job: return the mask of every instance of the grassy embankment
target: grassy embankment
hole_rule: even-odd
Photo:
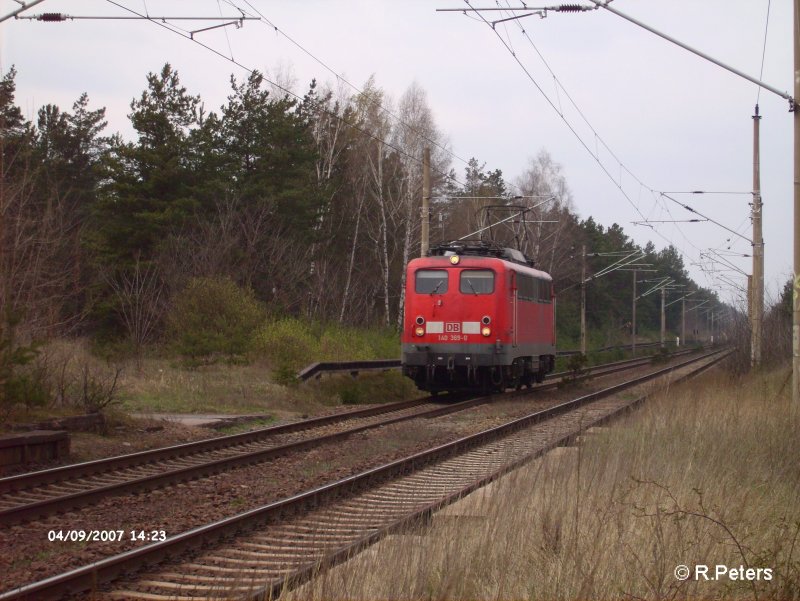
[[[354,379],[348,375],[330,377],[298,386],[295,377],[298,371],[311,362],[374,359],[399,356],[399,336],[390,330],[344,328],[337,325],[310,324],[293,318],[285,318],[267,323],[255,333],[251,352],[243,366],[221,362],[188,369],[175,361],[155,360],[145,363],[143,373],[130,373],[125,383],[124,403],[126,408],[159,411],[215,412],[312,411],[322,405],[345,403],[385,402],[409,397],[417,392],[412,384],[395,372],[363,374]]]
[[[399,356],[399,338],[393,331],[346,328],[336,325],[308,324],[296,319],[286,318],[266,322],[253,335],[249,352],[244,356],[189,360],[174,353],[168,344],[149,348],[139,360],[121,353],[104,353],[107,349],[91,348],[86,341],[55,341],[42,346],[39,359],[50,376],[51,394],[55,399],[51,404],[33,409],[23,416],[27,420],[82,411],[81,398],[85,372],[90,374],[94,382],[109,386],[118,370],[114,401],[108,408],[126,412],[183,413],[269,413],[279,416],[284,413],[311,412],[324,405],[389,401],[415,394],[414,387],[397,373],[366,373],[355,379],[349,376],[328,377],[298,387],[294,377],[298,370],[315,361],[357,359],[374,359]],[[74,398],[73,402],[61,402],[60,397]]]
[[[433,519],[431,524],[403,535],[393,536],[344,565],[334,569],[292,595],[298,599],[800,599],[800,420],[791,414],[786,369],[735,380],[725,373],[710,374],[658,397],[634,415],[590,435],[581,446],[557,450],[497,482],[486,493],[473,495]],[[773,579],[749,580],[677,580],[673,572],[678,565],[707,565],[712,576],[718,564],[734,568],[771,568]]]

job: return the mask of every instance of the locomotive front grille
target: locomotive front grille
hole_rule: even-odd
[[[403,364],[409,366],[450,366],[462,367],[470,365],[477,366],[487,366],[502,365],[507,359],[504,345],[498,350],[495,344],[472,345],[421,345],[403,344]]]

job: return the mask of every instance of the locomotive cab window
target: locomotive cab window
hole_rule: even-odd
[[[460,275],[460,293],[477,295],[482,294],[492,294],[494,291],[494,272],[487,270],[463,270]]]
[[[448,291],[448,272],[443,270],[419,269],[415,274],[415,292],[421,294],[442,294]]]
[[[517,274],[517,296],[519,300],[540,303],[551,303],[551,283],[546,280],[533,277],[526,274]]]
[[[544,303],[552,303],[551,292],[551,283],[545,280],[541,280],[539,283],[539,302]]]
[[[536,301],[538,296],[538,280],[526,274],[517,274],[517,295],[519,300],[528,301]]]

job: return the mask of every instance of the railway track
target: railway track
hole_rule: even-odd
[[[436,417],[484,404],[493,397],[487,396],[464,399],[464,395],[453,398],[446,406],[432,401],[433,397],[387,404],[366,409],[345,412],[255,431],[163,448],[0,479],[0,526],[41,518],[94,503],[107,497],[151,490],[211,476],[215,474],[338,441],[363,431],[420,417]],[[600,376],[646,364],[650,358],[645,357],[598,366],[589,371],[587,377]],[[556,387],[564,374],[550,374],[549,382],[534,388],[540,390]]]
[[[313,490],[167,539],[1,595],[0,600],[61,598],[70,592],[87,591],[122,574],[189,553],[196,554],[190,559],[122,583],[105,597],[111,599],[196,599],[229,598],[259,599],[276,596],[283,588],[301,582],[326,565],[339,562],[388,533],[407,526],[536,456],[578,434],[581,430],[608,419],[642,400],[610,396],[639,384],[678,371],[682,380],[720,361],[726,354],[716,351],[515,420],[511,422]]]
[[[354,375],[363,371],[383,371],[401,368],[401,359],[384,359],[382,360],[340,361],[319,362],[310,364],[295,375],[299,381],[305,381],[320,376],[324,373],[349,373]],[[589,350],[588,355],[615,350],[625,350],[633,348],[629,345],[612,345]],[[581,354],[581,350],[560,350],[556,352],[556,357],[566,357]],[[651,342],[637,344],[637,349],[654,349],[660,346],[660,342]]]

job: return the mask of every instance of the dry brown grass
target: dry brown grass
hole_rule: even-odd
[[[55,339],[39,347],[39,354],[32,368],[42,375],[48,401],[41,405],[0,407],[0,431],[12,425],[101,409],[118,420],[126,414],[265,414],[276,420],[320,413],[344,403],[388,402],[422,396],[410,380],[401,376],[399,372],[365,373],[354,379],[348,375],[333,376],[296,385],[286,386],[276,383],[269,362],[265,359],[257,359],[248,364],[215,363],[189,367],[176,358],[158,356],[155,352],[140,358],[116,356],[108,359],[93,354],[87,339]]]
[[[108,360],[98,357],[91,352],[87,340],[54,340],[41,347],[38,360],[48,375],[53,402],[36,414],[46,417],[62,413],[69,408],[72,412],[86,409],[78,398],[82,390],[83,374],[88,372],[95,381],[103,383],[118,373],[113,400],[108,408],[135,413],[268,413],[281,417],[298,413],[319,411],[322,405],[318,399],[305,391],[290,390],[271,381],[269,369],[262,363],[243,365],[214,364],[188,369],[173,359],[153,357]],[[31,419],[31,415],[21,415],[20,419]]]
[[[725,374],[710,375],[656,399],[622,423],[590,433],[581,446],[557,450],[432,518],[432,523],[405,535],[392,536],[343,565],[331,570],[291,595],[296,599],[800,599],[800,440],[797,417],[790,417],[786,370],[735,381]],[[676,580],[674,570],[679,564],[717,566],[771,568],[773,579],[754,582],[726,579],[715,581]]]

